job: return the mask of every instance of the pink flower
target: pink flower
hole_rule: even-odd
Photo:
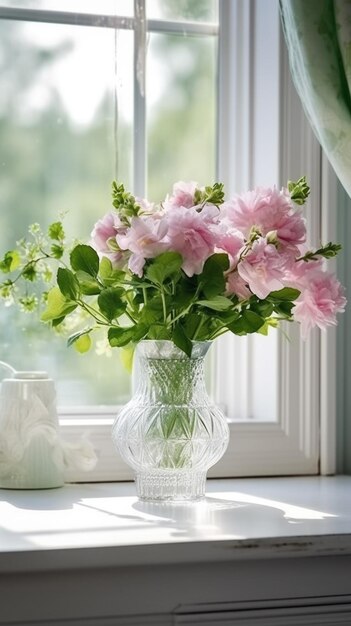
[[[284,286],[284,279],[286,272],[286,268],[289,258],[281,252],[279,253],[274,245],[267,243],[266,239],[261,238],[253,244],[252,249],[238,264],[238,271],[240,276],[249,287],[251,291],[261,299],[265,299],[271,291],[281,290]]]
[[[321,257],[319,259],[311,261],[306,262],[302,260],[293,262],[287,270],[285,280],[287,286],[292,286],[300,290],[306,286],[316,273],[316,271],[323,271],[324,261]],[[308,250],[302,251],[301,255]]]
[[[164,240],[168,228],[165,219],[156,219],[153,217],[133,217],[131,221],[131,225],[124,235],[117,235],[117,242],[122,250],[128,250],[132,253],[128,265],[129,269],[140,277],[142,276],[144,264],[146,259],[156,257],[168,248],[167,244]]]
[[[169,227],[168,232],[169,249],[179,252],[183,258],[183,263],[182,267],[184,271],[189,277],[201,273],[204,263],[208,257],[213,255],[217,239],[216,226],[219,213],[218,209],[212,205],[207,205],[199,213],[194,207],[190,208],[180,207],[167,213],[167,218]]]
[[[182,207],[189,208],[195,205],[194,195],[198,184],[193,181],[187,182],[179,181],[173,185],[173,195],[169,197],[167,195],[164,205],[167,210],[177,207]]]
[[[296,246],[304,242],[306,238],[306,228],[305,221],[300,212],[293,207],[290,197],[285,190],[278,191],[276,187],[271,188],[258,188],[235,197],[234,199],[222,205],[222,210],[225,218],[247,238],[252,227],[256,227],[263,237],[272,231],[275,232],[279,243],[283,246]]]
[[[227,252],[233,263],[240,250],[244,247],[245,243],[244,237],[240,232],[233,229],[227,228],[223,234],[219,233],[217,240],[216,247],[219,251],[223,251]]]
[[[236,270],[228,275],[227,280],[226,293],[229,295],[234,294],[241,300],[245,300],[251,297],[252,293],[251,292],[244,281]]]
[[[108,246],[108,240],[116,237],[117,231],[121,228],[122,224],[117,214],[113,212],[108,212],[102,219],[98,220],[94,226],[93,230],[91,234],[91,238],[93,247],[99,252],[108,252],[112,250]]]
[[[137,204],[139,205],[141,209],[143,214],[146,213],[152,213],[154,209],[154,204],[153,202],[149,202],[146,198],[136,197],[135,199]]]
[[[125,226],[121,221],[115,212],[109,212],[101,219],[97,221],[91,234],[91,245],[98,253],[100,257],[107,256],[111,261],[114,267],[119,266],[124,263],[125,255],[119,251],[114,249],[114,244],[116,244],[116,238],[117,234],[123,234],[127,228]]]
[[[311,328],[317,326],[323,330],[330,325],[337,325],[336,314],[344,311],[347,302],[344,293],[344,288],[333,274],[323,271],[319,262],[313,264],[302,262],[296,264],[298,267],[295,273],[296,277],[295,285],[301,292],[292,311],[294,319],[301,324],[301,333],[303,338],[306,338]]]

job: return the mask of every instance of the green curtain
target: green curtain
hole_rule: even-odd
[[[351,0],[280,0],[280,6],[284,31],[288,49],[292,76],[307,115],[324,150],[339,179],[351,198]]]

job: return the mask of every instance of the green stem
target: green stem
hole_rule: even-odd
[[[229,329],[225,326],[224,326],[219,329],[218,329],[210,336],[209,340],[211,340],[211,341],[226,333],[227,332],[229,332]]]
[[[192,340],[195,341],[204,322],[204,317],[201,317],[199,324],[195,332]]]
[[[48,254],[44,256],[36,259],[31,260],[26,263],[21,271],[18,275],[12,282],[12,284],[14,284],[20,279],[27,268],[31,266],[35,265],[39,262],[48,258]]]
[[[111,322],[100,312],[95,309],[82,300],[76,300],[77,304],[97,321],[99,324],[104,325],[111,326]]]
[[[194,303],[192,301],[191,304],[183,311],[174,317],[174,318],[171,323],[172,326],[178,319],[179,319],[187,314],[190,310]]]
[[[125,313],[129,319],[134,323],[132,324],[134,324],[138,323],[136,321],[128,311],[126,309]]]
[[[172,303],[174,302],[173,297],[175,294],[175,285],[173,281],[172,280],[171,287]],[[175,310],[172,306],[170,313],[171,319],[171,325],[173,324],[175,315]]]
[[[167,311],[166,306],[165,295],[163,289],[161,289],[161,295],[163,311],[164,322],[166,325],[167,321]]]
[[[243,249],[235,266],[231,268],[224,273],[225,276],[227,276],[234,272],[237,268],[239,264],[245,256],[249,253],[253,246],[253,245],[258,238],[258,234],[254,233],[246,244],[245,248]]]

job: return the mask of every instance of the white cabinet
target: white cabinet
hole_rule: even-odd
[[[206,501],[185,505],[141,503],[136,501],[132,484],[71,485],[60,490],[41,492],[0,492],[0,626],[268,626],[351,626],[351,477],[307,478],[210,481]]]

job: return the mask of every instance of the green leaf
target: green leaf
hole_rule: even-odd
[[[286,301],[284,301],[274,305],[274,310],[276,313],[289,319],[292,317],[292,310],[294,306],[294,303]]]
[[[99,276],[102,283],[106,286],[113,286],[120,283],[124,282],[126,278],[126,274],[123,270],[114,269],[111,262],[107,257],[103,257],[100,261],[99,270]]]
[[[268,301],[269,300],[259,300],[251,302],[251,299],[250,301],[250,309],[265,318],[270,317],[273,311],[274,307],[273,303]]]
[[[108,333],[108,339],[111,347],[122,347],[128,344],[133,341],[134,333],[134,327],[129,327],[109,328]]]
[[[264,324],[265,322],[264,318],[263,318],[254,312],[249,310],[244,310],[241,315],[239,319],[228,325],[228,329],[235,334],[239,335],[250,334],[257,332]]]
[[[286,287],[278,291],[271,292],[267,298],[268,300],[279,301],[290,301],[290,302],[294,301],[298,298],[300,294],[299,290],[292,288]]]
[[[228,255],[224,253],[217,253],[208,258],[204,265],[203,271],[198,279],[200,284],[202,284],[202,290],[207,299],[210,299],[219,294],[222,294],[225,290],[225,286],[226,282],[224,273],[229,267],[229,262]]]
[[[161,297],[158,295],[149,299],[147,304],[142,309],[140,315],[140,322],[147,324],[152,324],[156,322],[163,323],[163,306]],[[166,297],[166,307],[168,303],[168,299]]]
[[[89,334],[92,330],[92,328],[91,327],[77,332],[71,335],[70,336],[67,341],[67,347],[69,347],[73,345],[80,337]]]
[[[100,293],[98,297],[98,305],[100,310],[105,317],[110,321],[117,318],[125,312],[126,308],[126,304],[121,298],[123,291],[122,289],[114,288],[107,288]]]
[[[99,274],[102,279],[108,278],[111,274],[113,270],[112,264],[110,260],[106,257],[102,257],[99,264]]]
[[[197,281],[195,277],[189,278],[184,276],[177,284],[174,299],[175,304],[176,302],[176,308],[183,309],[187,308],[193,300],[196,293],[197,287]]]
[[[78,244],[72,251],[70,255],[70,261],[72,268],[76,271],[80,270],[84,271],[90,275],[96,277],[98,273],[99,269],[99,259],[98,255],[94,249],[90,246],[82,244]]]
[[[295,203],[299,205],[303,205],[310,193],[310,189],[306,182],[306,177],[304,176],[299,179],[299,180],[295,182],[291,181],[288,181],[288,189],[291,198]]]
[[[200,300],[196,303],[199,305],[216,311],[225,311],[232,307],[233,307],[233,303],[230,299],[220,295],[216,295],[210,300]]]
[[[56,259],[61,259],[64,253],[64,248],[62,245],[56,244],[52,244],[50,248],[51,256],[55,258]]]
[[[174,328],[172,334],[172,339],[176,346],[179,348],[190,358],[192,353],[192,343],[190,339],[186,335],[184,330],[182,326],[178,323]]]
[[[274,318],[270,318],[265,320],[265,322],[257,332],[267,337],[270,327],[277,328],[279,324],[279,321]]]
[[[81,292],[85,295],[98,295],[101,291],[101,287],[98,281],[89,274],[79,269],[76,273],[76,277],[78,281],[80,288]]]
[[[21,261],[20,256],[17,250],[12,250],[7,252],[6,253],[2,261],[0,261],[0,269],[2,272],[7,273],[11,272],[15,270],[19,267]]]
[[[84,334],[77,339],[74,344],[74,348],[81,354],[85,353],[89,351],[92,345],[92,341],[90,336],[88,334]]]
[[[265,323],[259,328],[257,332],[262,335],[264,336],[268,336],[269,325],[266,320]]]
[[[176,252],[164,252],[154,259],[146,270],[146,277],[155,284],[161,285],[168,279],[175,276],[180,270],[183,260],[182,256]]]
[[[132,194],[126,191],[123,184],[119,184],[115,181],[113,181],[112,186],[112,196],[113,200],[112,202],[113,206],[117,209],[120,219],[128,224],[131,217],[138,215],[140,208]]]
[[[198,313],[188,313],[183,319],[183,323],[185,332],[187,336],[187,337],[192,338],[197,330],[201,322],[206,318],[202,315]]]
[[[74,274],[68,269],[63,268],[59,268],[57,272],[57,283],[61,292],[67,299],[72,300],[76,300],[79,294],[79,284]]]
[[[214,311],[211,316],[211,319],[215,319],[219,320],[225,324],[227,324],[227,325],[232,322],[239,318],[240,313],[238,310],[232,309],[234,310],[218,311]]]
[[[33,282],[37,279],[37,274],[34,263],[28,263],[26,267],[23,269],[22,273],[22,277],[27,280]]]
[[[53,320],[52,321],[52,327],[54,327],[54,328],[58,326],[64,321],[65,317],[66,316],[62,316],[62,317],[57,318]]]
[[[111,347],[121,347],[125,346],[131,342],[135,343],[141,340],[146,334],[148,330],[148,326],[141,324],[136,325],[128,327],[113,327],[108,330],[108,339]]]
[[[74,345],[78,352],[82,353],[86,352],[90,349],[91,345],[91,339],[89,335],[92,329],[88,328],[77,332],[70,336],[67,341],[67,347]]]
[[[48,235],[50,239],[58,241],[63,241],[65,237],[65,235],[63,227],[61,222],[59,221],[58,221],[51,224],[48,229]]]
[[[233,334],[241,336],[247,334],[246,325],[244,320],[243,317],[241,317],[227,325],[227,327]]]
[[[148,339],[161,340],[169,340],[171,339],[171,335],[169,329],[163,324],[151,324],[148,333],[147,332]]]
[[[47,299],[47,305],[45,310],[40,317],[43,322],[57,320],[58,318],[62,318],[76,309],[77,305],[75,302],[66,299],[64,295],[60,291],[59,287],[54,287],[48,292]]]
[[[335,244],[329,241],[329,243],[314,251],[314,250],[309,251],[297,260],[300,261],[302,260],[307,262],[312,260],[316,260],[320,257],[328,259],[335,257],[342,248],[341,244]]]
[[[223,183],[216,182],[213,186],[206,186],[204,190],[196,189],[195,192],[195,197],[194,199],[196,204],[210,203],[218,205],[224,202],[224,191],[223,187],[224,187]]]

